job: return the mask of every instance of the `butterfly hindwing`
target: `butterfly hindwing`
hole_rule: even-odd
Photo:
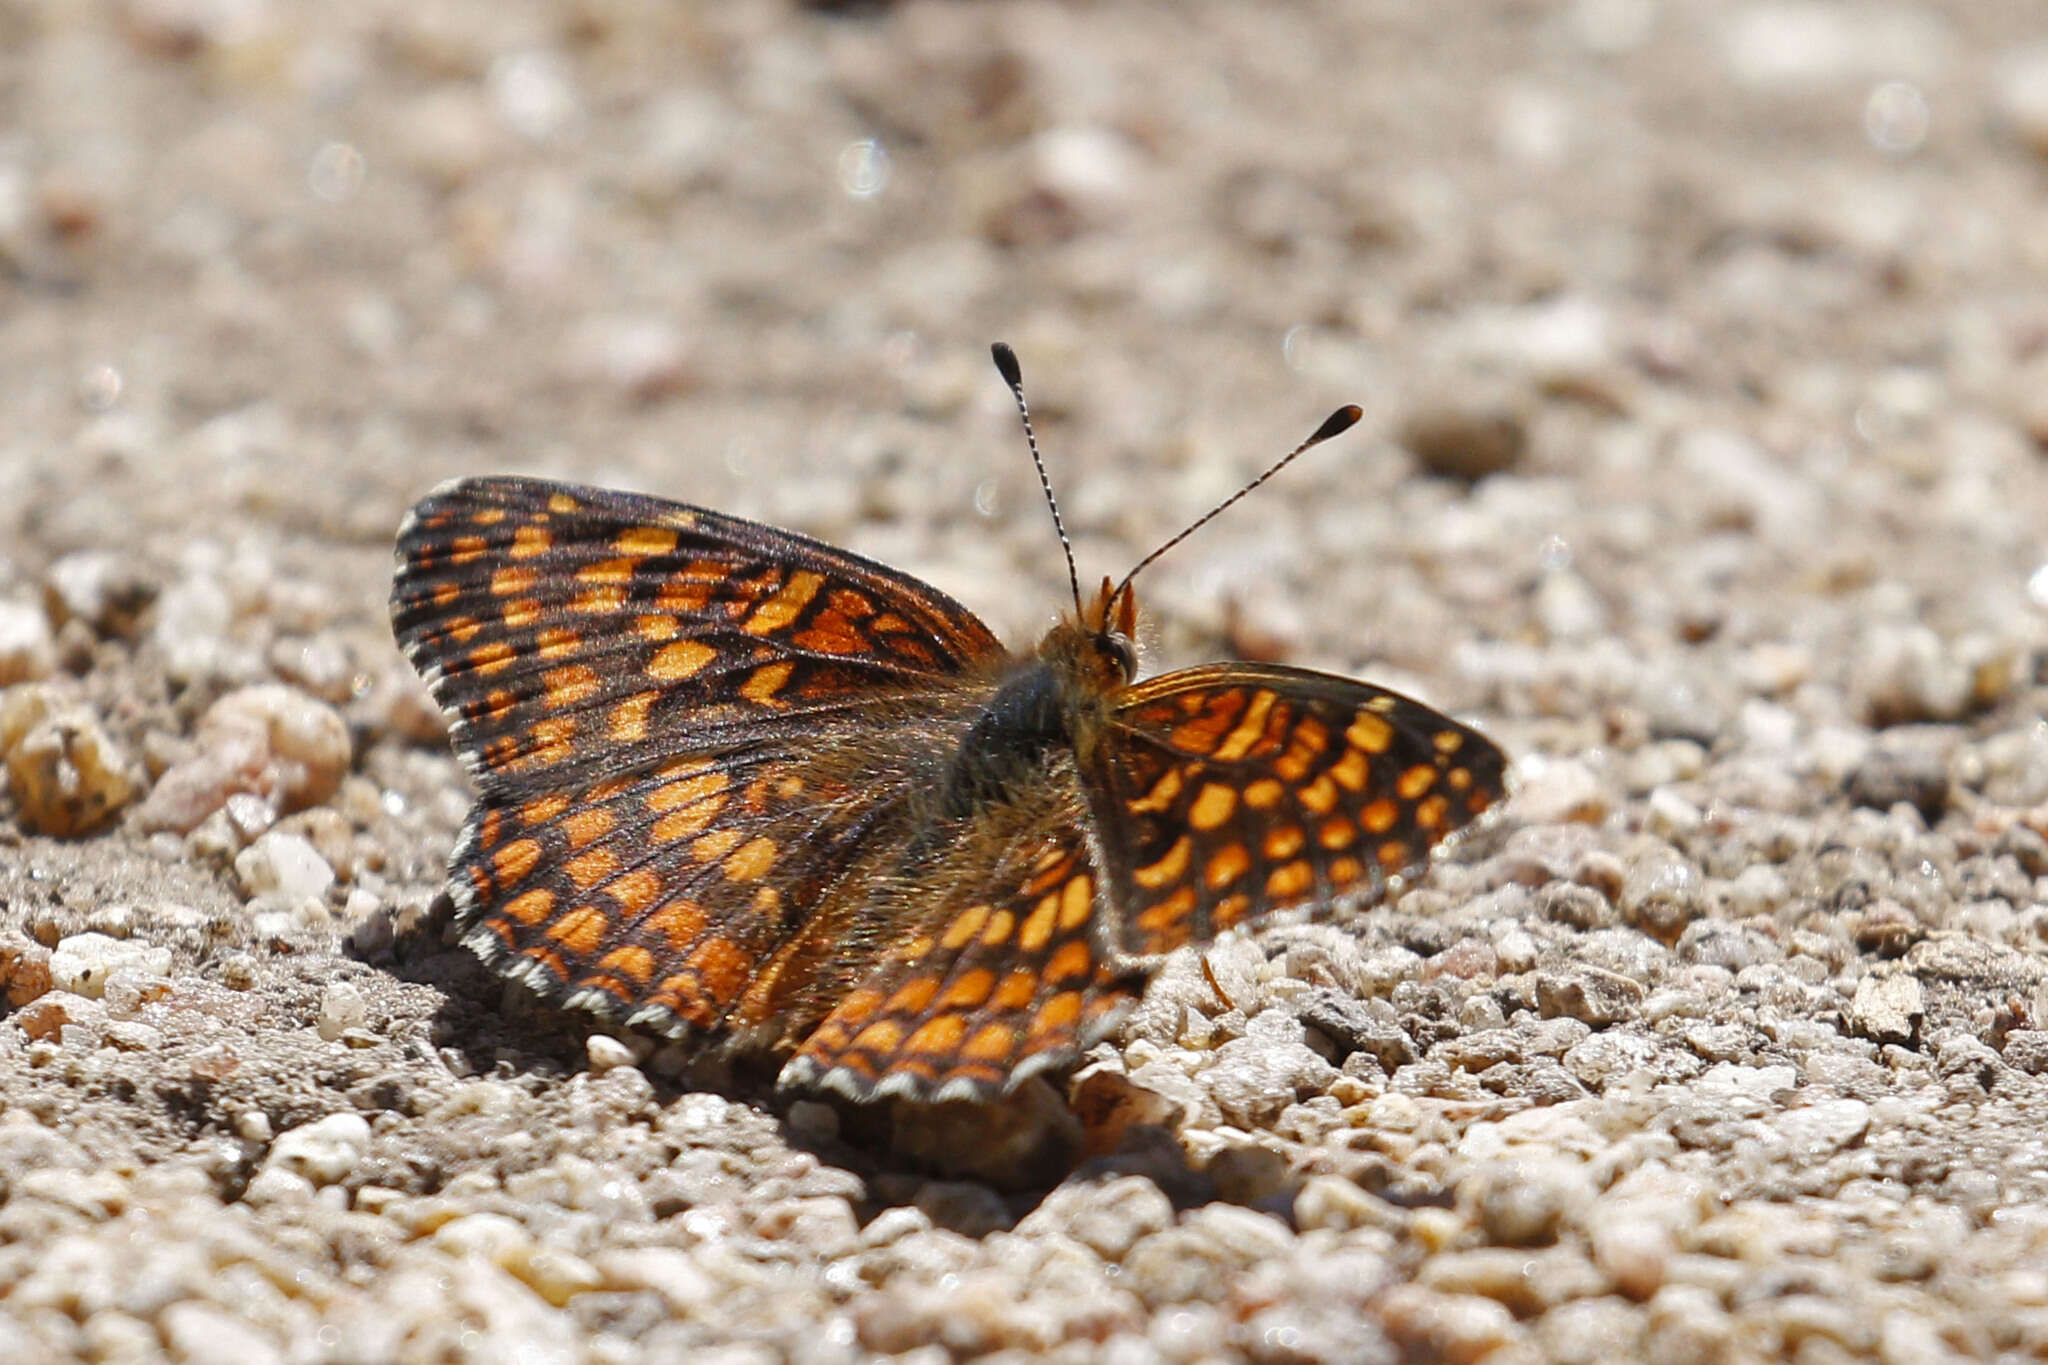
[[[1094,757],[1089,785],[1119,912],[1123,950],[1142,957],[1162,953],[1287,906],[1339,897],[1377,897],[1392,879],[1418,871],[1438,843],[1473,820],[1502,795],[1506,759],[1485,737],[1400,694],[1341,677],[1279,666],[1224,664],[1169,673],[1124,689]]]

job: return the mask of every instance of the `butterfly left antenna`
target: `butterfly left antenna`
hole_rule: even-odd
[[[1012,348],[1004,342],[995,342],[991,348],[993,359],[1000,374],[1010,389],[1019,411],[1029,447],[1066,561],[1077,616],[1083,611],[1078,584],[1078,576],[1069,539],[1036,440],[1021,381],[1021,368]]]

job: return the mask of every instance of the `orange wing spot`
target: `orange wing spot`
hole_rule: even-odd
[[[1190,806],[1187,817],[1189,825],[1198,831],[1207,832],[1215,830],[1235,812],[1238,799],[1237,794],[1230,786],[1212,782],[1204,785]]]
[[[1383,797],[1368,804],[1361,813],[1360,822],[1366,830],[1374,834],[1384,833],[1398,823],[1400,816],[1400,808],[1392,799]]]
[[[1458,730],[1447,729],[1436,732],[1432,739],[1433,746],[1439,754],[1450,755],[1460,751],[1465,741],[1465,735]]]
[[[723,793],[729,785],[729,779],[724,773],[713,771],[700,773],[665,783],[646,796],[645,803],[652,810],[659,813],[693,805]]]
[[[999,1023],[990,1023],[982,1026],[959,1048],[959,1056],[966,1061],[1002,1064],[1013,1054],[1017,1041],[1016,1030]]]
[[[1289,825],[1276,828],[1267,833],[1262,846],[1265,857],[1270,860],[1279,861],[1290,858],[1306,843],[1306,836],[1302,827]]]
[[[1248,807],[1259,810],[1270,809],[1278,803],[1285,789],[1281,782],[1272,778],[1262,778],[1248,785],[1242,793],[1243,799]]]
[[[1339,850],[1349,847],[1357,838],[1357,827],[1349,818],[1338,816],[1325,821],[1318,829],[1317,841],[1321,847],[1330,850]]]
[[[885,999],[880,991],[867,987],[859,987],[844,996],[834,1011],[833,1019],[819,1029],[815,1036],[823,1037],[829,1029],[843,1040],[849,1036],[852,1027],[872,1018]]]
[[[1233,842],[1217,850],[1209,859],[1205,869],[1205,880],[1210,889],[1219,889],[1234,882],[1248,871],[1251,865],[1249,853],[1242,843]]]
[[[907,1040],[907,1051],[931,1056],[950,1057],[958,1052],[965,1037],[965,1023],[958,1015],[941,1015],[926,1022]]]
[[[614,548],[624,555],[646,556],[669,553],[675,549],[679,539],[677,531],[657,526],[642,525],[626,528],[613,539]]]
[[[1483,789],[1472,792],[1468,797],[1466,804],[1469,812],[1475,816],[1485,811],[1493,804],[1494,794]]]
[[[643,867],[628,872],[616,878],[607,885],[606,891],[627,916],[637,916],[655,901],[661,890],[660,877],[651,870]]]
[[[570,910],[550,925],[546,931],[547,937],[575,954],[586,957],[596,950],[609,926],[608,917],[600,910],[586,905]]]
[[[460,644],[467,644],[482,632],[482,624],[473,618],[461,617],[450,621],[445,629],[446,636]]]
[[[541,613],[541,606],[538,601],[530,598],[516,600],[506,603],[501,613],[501,622],[505,627],[516,630],[522,630],[538,619]]]
[[[1252,693],[1241,720],[1215,748],[1209,757],[1221,761],[1235,761],[1243,758],[1265,734],[1267,720],[1277,700],[1277,693],[1263,688]]]
[[[904,1030],[901,1024],[889,1019],[878,1019],[864,1027],[854,1038],[851,1044],[852,1048],[884,1054],[895,1053],[900,1047],[904,1038]]]
[[[566,964],[560,955],[551,949],[541,944],[533,944],[519,950],[519,955],[540,964],[546,974],[559,981],[568,979],[569,972]]]
[[[568,860],[564,865],[564,870],[579,889],[588,890],[618,870],[620,863],[618,855],[607,847],[595,848]]]
[[[1169,811],[1178,797],[1185,784],[1185,775],[1179,767],[1167,769],[1143,799],[1129,803],[1128,808],[1133,814],[1163,813]]]
[[[1231,730],[1248,703],[1244,689],[1216,692],[1207,699],[1205,712],[1175,727],[1169,738],[1171,744],[1184,752],[1206,757],[1211,755],[1226,733]]]
[[[1040,900],[1019,931],[1018,944],[1024,951],[1034,954],[1042,950],[1051,939],[1057,919],[1059,906],[1058,901],[1054,896],[1049,895]]]
[[[644,921],[643,928],[648,932],[661,935],[673,948],[680,951],[693,945],[702,935],[708,921],[702,907],[690,901],[677,899],[664,904]]]
[[[1240,921],[1251,907],[1252,902],[1249,896],[1239,893],[1225,898],[1217,905],[1212,913],[1212,920],[1217,928],[1230,928]]]
[[[1057,985],[1073,982],[1088,977],[1092,968],[1092,959],[1088,945],[1084,941],[1070,940],[1055,951],[1046,966],[1044,975],[1048,982]]]
[[[1008,941],[1015,929],[1016,921],[1014,914],[1006,910],[998,910],[990,918],[988,924],[981,936],[983,946],[996,947]]]
[[[564,821],[562,826],[571,849],[581,849],[609,832],[617,825],[615,817],[609,807],[595,806],[581,809]]]
[[[512,559],[523,559],[532,558],[542,554],[553,546],[552,534],[539,526],[527,525],[515,529],[513,543],[509,548],[508,553]]]
[[[1183,834],[1160,860],[1133,871],[1132,878],[1141,887],[1155,891],[1180,879],[1185,873],[1189,863],[1192,846],[1191,840]]]
[[[536,638],[539,656],[546,661],[571,656],[581,650],[582,636],[579,631],[568,627],[550,627],[539,632]]]
[[[649,691],[636,694],[620,701],[610,712],[609,725],[611,737],[618,742],[635,742],[646,738],[648,731],[648,717],[652,706],[659,696],[657,692]]]
[[[455,583],[444,583],[433,588],[432,599],[436,606],[444,607],[453,602],[460,594],[461,590]]]
[[[1326,772],[1313,782],[1296,789],[1295,796],[1299,804],[1314,815],[1326,814],[1336,806],[1338,789]]]
[[[550,494],[547,502],[548,510],[557,513],[566,513],[575,511],[580,509],[581,505],[578,500],[566,492],[557,491]]]
[[[1042,1039],[1046,1035],[1071,1031],[1080,1017],[1083,998],[1078,991],[1067,991],[1056,995],[1034,1013],[1029,1029],[1029,1036],[1034,1040]]]
[[[489,873],[478,867],[467,868],[467,877],[473,894],[480,902],[492,894],[494,883]]]
[[[517,896],[503,906],[503,914],[529,927],[545,922],[553,913],[555,898],[552,892],[542,889],[534,889]]]
[[[732,882],[745,882],[757,880],[775,866],[778,848],[773,840],[763,836],[757,836],[741,846],[725,859],[722,865],[725,876]]]
[[[656,652],[645,670],[649,675],[663,682],[676,682],[692,677],[719,656],[719,651],[713,647],[694,640],[683,640],[666,645]]]
[[[637,987],[644,986],[651,977],[655,966],[654,955],[643,947],[629,945],[612,950],[597,962],[597,968],[630,982]]]
[[[1472,786],[1473,780],[1471,772],[1467,768],[1459,767],[1450,770],[1446,775],[1446,784],[1454,791],[1462,794]]]
[[[573,707],[600,691],[602,685],[597,673],[587,665],[575,664],[547,671],[541,677],[546,690],[546,703],[553,708]]]
[[[1438,774],[1434,766],[1429,764],[1417,764],[1403,771],[1396,783],[1397,791],[1404,800],[1415,801],[1434,785]]]
[[[755,914],[765,917],[770,917],[779,913],[782,903],[781,893],[774,886],[762,886],[755,889],[751,908]]]
[[[720,860],[745,838],[744,831],[728,828],[716,830],[704,835],[693,843],[690,850],[692,857],[700,863],[708,863]]]
[[[713,999],[722,1004],[735,999],[743,988],[755,965],[753,959],[729,939],[711,938],[702,943],[690,956],[688,964],[696,970]]]
[[[701,612],[709,601],[713,585],[724,577],[721,570],[710,580],[687,578],[672,579],[662,584],[656,596],[655,604],[665,611],[687,616]]]
[[[1289,900],[1300,896],[1314,888],[1314,873],[1307,860],[1297,860],[1275,868],[1268,876],[1265,889],[1268,897],[1278,900]]]
[[[807,571],[799,571],[792,574],[777,592],[757,607],[742,626],[744,632],[757,636],[767,636],[782,631],[798,619],[823,586],[824,580],[821,575]]]
[[[996,985],[993,972],[985,968],[974,968],[963,974],[946,988],[938,1003],[940,1008],[952,1010],[971,1010],[980,1007],[989,997]]]
[[[1186,920],[1197,904],[1197,898],[1193,888],[1184,886],[1172,895],[1141,912],[1135,921],[1147,934],[1155,936],[1172,936],[1172,943],[1159,945],[1160,951],[1177,945],[1183,940],[1180,932]]]
[[[1059,928],[1065,932],[1072,932],[1086,922],[1093,910],[1093,879],[1084,873],[1077,873],[1067,881],[1060,894]]]
[[[737,691],[748,700],[764,706],[778,704],[775,700],[776,693],[785,685],[794,668],[794,661],[784,660],[768,664],[754,671]]]
[[[470,652],[467,657],[468,667],[481,674],[490,674],[501,671],[511,663],[515,656],[515,650],[508,641],[499,640],[487,643]]]
[[[480,536],[460,536],[452,539],[449,560],[451,564],[461,565],[474,561],[483,555],[487,548],[487,542]]]
[[[996,1009],[1006,1012],[1020,1011],[1028,1007],[1037,993],[1038,979],[1033,972],[1021,968],[1013,970],[1006,975],[996,992],[993,1003]]]
[[[576,733],[576,723],[572,718],[558,715],[543,718],[530,728],[527,749],[520,761],[522,765],[537,765],[562,761],[572,753],[571,741]]]
[[[1390,840],[1379,845],[1376,855],[1382,867],[1391,872],[1398,871],[1410,861],[1411,856],[1408,844],[1398,840]]]
[[[909,979],[890,996],[884,1007],[888,1013],[898,1015],[922,1015],[938,991],[939,982],[931,976],[920,976]]]
[[[1328,869],[1328,875],[1335,884],[1344,885],[1358,880],[1363,876],[1364,868],[1355,858],[1341,857],[1332,861]]]
[[[588,588],[569,603],[569,610],[585,614],[610,614],[620,609],[626,601],[626,589],[618,584]]]
[[[515,597],[528,593],[538,580],[538,573],[530,567],[507,565],[496,570],[491,577],[490,590],[493,595],[499,597]]]
[[[501,507],[487,507],[477,511],[469,518],[473,525],[485,527],[496,525],[504,521],[508,514],[508,510]]]
[[[478,840],[480,847],[489,848],[496,846],[502,837],[505,815],[502,809],[492,808],[485,815],[479,827]]]
[[[650,613],[635,617],[634,632],[646,643],[658,643],[673,640],[681,628],[672,616]]]
[[[700,833],[719,817],[726,803],[726,797],[705,800],[696,805],[665,816],[656,821],[652,830],[653,839],[660,844],[675,843]]]
[[[465,712],[473,719],[495,718],[506,714],[517,704],[518,698],[507,688],[493,688],[487,694],[482,705],[471,712],[465,707]]]
[[[1445,825],[1449,808],[1449,799],[1440,793],[1429,797],[1418,804],[1414,813],[1414,818],[1417,825],[1426,831],[1433,832],[1440,830]]]
[[[494,871],[501,886],[523,881],[540,860],[542,849],[538,840],[527,838],[505,845],[494,852],[491,859]]]
[[[885,612],[874,617],[869,626],[875,632],[887,634],[897,634],[910,631],[912,627],[905,619],[894,613]]]
[[[951,951],[956,951],[965,946],[981,933],[988,921],[992,910],[988,905],[974,905],[959,913],[948,925],[940,937],[941,945]]]
[[[614,558],[589,564],[577,570],[574,575],[576,580],[586,585],[602,587],[624,587],[632,582],[640,561],[636,558]]]
[[[792,638],[799,647],[821,653],[843,656],[852,656],[868,653],[871,647],[867,638],[852,621],[837,609],[828,609],[817,616],[809,627]]]
[[[1342,757],[1328,769],[1328,775],[1347,790],[1355,793],[1364,789],[1370,777],[1370,763],[1363,751],[1356,748],[1347,748]]]
[[[1392,727],[1384,718],[1362,709],[1356,715],[1352,724],[1345,732],[1345,738],[1349,743],[1374,755],[1385,753],[1390,745],[1393,737]]]

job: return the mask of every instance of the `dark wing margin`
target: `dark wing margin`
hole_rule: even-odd
[[[1377,900],[1395,879],[1416,875],[1439,845],[1504,797],[1507,759],[1485,736],[1406,696],[1347,678],[1275,665],[1223,664],[1168,673],[1125,689],[1093,757],[1087,787],[1114,890],[1123,950],[1142,957],[1163,953],[1288,906],[1339,899]]]
[[[399,532],[391,607],[396,639],[450,719],[456,749],[483,790],[537,791],[644,767],[673,756],[793,740],[820,722],[879,698],[1000,664],[1005,652],[987,628],[960,604],[925,584],[811,538],[650,496],[518,477],[487,477],[444,484],[414,507]]]

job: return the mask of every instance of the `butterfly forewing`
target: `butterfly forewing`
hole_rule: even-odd
[[[537,791],[673,757],[805,738],[825,718],[1001,660],[1002,647],[975,616],[932,588],[815,540],[653,497],[518,478],[484,478],[448,484],[418,505],[401,531],[392,606],[396,638],[452,720],[455,745],[486,791],[502,785]]]
[[[1094,757],[1091,794],[1110,870],[1125,951],[1144,957],[1163,953],[1283,907],[1339,897],[1374,898],[1393,878],[1418,871],[1439,841],[1472,821],[1502,795],[1506,759],[1485,737],[1401,695],[1341,677],[1275,666],[1226,664],[1169,673],[1125,689]]]

